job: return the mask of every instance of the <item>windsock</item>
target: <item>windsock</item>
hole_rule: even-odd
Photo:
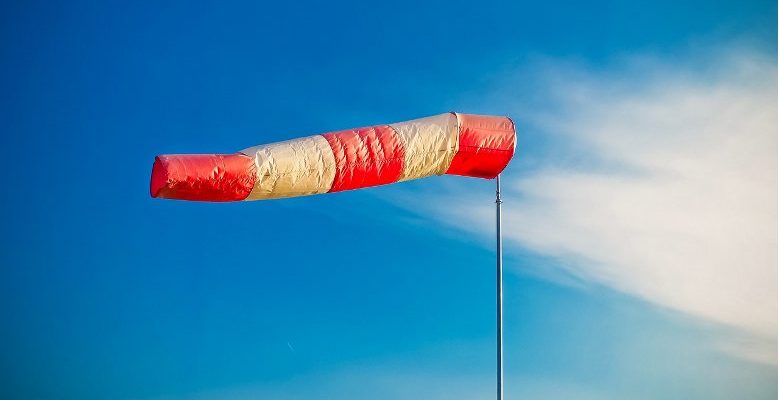
[[[405,122],[344,130],[248,148],[233,154],[161,155],[156,157],[152,169],[150,189],[151,196],[157,198],[218,202],[282,198],[352,190],[444,174],[493,179],[502,171],[513,157],[516,143],[515,125],[510,118],[456,113],[447,113]]]

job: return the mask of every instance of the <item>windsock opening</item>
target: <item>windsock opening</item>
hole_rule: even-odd
[[[456,113],[458,119],[459,133],[459,148],[452,161],[446,173],[450,175],[456,175],[489,179],[493,179],[504,170],[513,157],[515,151],[516,139],[515,127],[513,121],[507,117],[501,117]]]
[[[161,155],[156,157],[153,165],[150,186],[150,193],[152,197],[159,198],[200,201],[216,201],[220,202],[245,200],[251,192],[255,182],[255,164],[252,158],[243,154],[197,154],[195,155]]]

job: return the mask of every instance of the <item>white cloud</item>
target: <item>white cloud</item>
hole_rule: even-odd
[[[567,272],[587,282],[595,282],[672,309],[679,310],[735,329],[738,338],[720,347],[754,360],[776,363],[777,302],[777,61],[749,51],[731,51],[715,55],[668,62],[643,56],[625,61],[620,68],[599,71],[546,64],[538,88],[551,96],[533,105],[513,93],[522,90],[504,82],[509,89],[493,95],[516,103],[522,134],[524,125],[555,141],[543,154],[531,154],[535,163],[517,163],[502,181],[508,194],[505,216],[505,239],[508,246],[517,246],[560,259]],[[438,214],[442,220],[483,235],[493,231],[492,209],[449,192],[446,201],[459,203]],[[516,158],[530,156],[520,146]]]

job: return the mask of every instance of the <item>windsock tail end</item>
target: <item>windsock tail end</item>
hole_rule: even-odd
[[[155,198],[218,202],[239,201],[246,199],[252,190],[256,179],[254,161],[249,155],[237,154],[160,155],[156,157],[152,169],[150,187],[150,195]]]

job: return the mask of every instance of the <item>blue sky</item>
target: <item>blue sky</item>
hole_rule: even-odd
[[[148,196],[149,171],[156,153],[232,152],[252,145],[350,127],[399,121],[450,111],[509,115],[519,123],[518,155],[507,171],[506,388],[508,398],[631,399],[761,399],[777,397],[776,252],[777,4],[769,1],[501,2],[288,4],[159,2],[133,5],[86,2],[3,4],[0,27],[4,183],[0,211],[0,398],[208,399],[217,398],[492,398],[494,391],[494,262],[490,238],[492,182],[444,177],[361,191],[296,199],[233,204],[209,204],[154,200]]]

